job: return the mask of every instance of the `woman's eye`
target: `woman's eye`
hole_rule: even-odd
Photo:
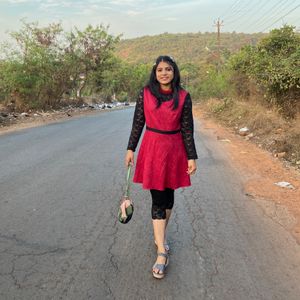
[[[155,71],[159,72],[163,72],[165,70],[167,72],[171,72],[174,70],[171,68],[167,68],[163,69],[158,69]]]

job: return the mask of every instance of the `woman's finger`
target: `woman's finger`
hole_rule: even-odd
[[[190,171],[189,169],[189,174],[192,175],[194,175],[196,171],[196,168],[195,167],[191,167]]]

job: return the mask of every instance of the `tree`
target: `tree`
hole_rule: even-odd
[[[77,90],[77,96],[81,97],[81,92],[92,77],[92,73],[95,72],[98,74],[104,71],[107,65],[108,60],[114,55],[112,51],[119,40],[121,36],[114,37],[108,34],[108,27],[103,27],[102,25],[98,25],[95,27],[89,25],[85,30],[81,31],[77,28],[67,35],[67,39],[69,44],[65,51],[69,57],[70,64],[75,65],[73,69],[72,79],[73,85]]]
[[[94,27],[90,25],[82,31],[76,28],[69,33],[63,31],[61,24],[51,24],[45,27],[39,27],[37,23],[27,23],[23,20],[23,25],[20,31],[11,33],[11,35],[17,44],[17,49],[11,48],[6,48],[7,55],[0,65],[0,95],[7,101],[16,101],[18,98],[18,107],[27,108],[46,108],[58,106],[63,94],[75,95],[76,93],[80,97],[83,90],[94,72],[100,74],[105,70],[106,62],[112,55],[112,51],[115,45],[119,41],[119,37],[114,37],[107,32],[108,28],[101,25]]]
[[[272,30],[268,36],[262,39],[257,46],[249,46],[245,47],[238,53],[231,57],[229,65],[236,75],[238,73],[245,76],[243,80],[254,81],[263,92],[265,99],[279,106],[285,115],[290,116],[295,116],[297,104],[300,100],[300,37],[295,31],[295,27],[286,25],[281,28]]]
[[[126,98],[135,99],[139,91],[146,83],[150,72],[151,66],[144,64],[130,64],[125,62],[120,59],[115,58],[112,62],[112,67],[107,69],[103,74],[101,85],[101,89],[107,94],[111,95],[115,94],[119,99],[123,98],[124,101]]]

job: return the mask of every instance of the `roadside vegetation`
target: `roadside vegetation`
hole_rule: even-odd
[[[20,111],[57,109],[69,105],[81,105],[84,101],[109,102],[116,100],[123,102],[134,101],[140,88],[147,82],[149,73],[156,57],[162,54],[172,55],[180,66],[183,86],[191,93],[196,109],[200,107],[222,122],[238,131],[242,127],[247,127],[251,134],[247,137],[278,156],[283,157],[300,167],[300,35],[296,32],[294,27],[286,25],[267,34],[223,33],[219,47],[215,33],[164,34],[127,40],[122,40],[120,36],[114,36],[108,33],[109,28],[102,26],[88,26],[82,30],[75,28],[68,32],[64,30],[60,24],[51,24],[43,28],[36,23],[24,23],[19,32],[12,32],[10,41],[0,46],[0,111]]]
[[[0,67],[0,101],[7,107],[18,110],[39,109],[47,109],[61,106],[65,100],[79,101],[85,88],[91,93],[101,85],[101,74],[110,67],[114,47],[120,37],[114,37],[107,32],[107,28],[100,26],[93,27],[89,26],[83,30],[75,28],[69,32],[65,32],[60,24],[51,24],[46,27],[40,27],[35,23],[24,23],[20,31],[11,33],[12,44],[2,45]]]
[[[160,55],[161,48],[171,53],[178,61],[182,68],[183,81],[185,85],[191,87],[194,91],[198,91],[199,78],[203,77],[201,72],[215,60],[216,41],[214,33],[164,34],[152,37],[148,36],[130,40],[121,40],[121,36],[114,36],[108,33],[109,28],[102,26],[88,26],[82,30],[75,27],[69,31],[65,31],[60,23],[50,24],[42,28],[38,23],[28,23],[23,20],[22,27],[19,31],[10,33],[10,40],[0,46],[0,105],[10,110],[25,111],[31,109],[41,109],[45,110],[60,107],[70,103],[74,104],[81,103],[88,97],[97,101],[104,101],[109,102],[115,99],[122,101],[127,101],[135,99],[138,90],[147,82],[149,72],[156,56]],[[248,34],[226,33],[224,39],[224,54],[226,58],[231,52],[235,52],[247,43],[255,44],[264,34]],[[209,95],[209,85],[206,91]]]
[[[252,139],[260,146],[272,152],[274,156],[284,158],[300,168],[300,37],[291,26],[284,26],[279,29],[272,30],[269,35],[260,40],[257,45],[251,46],[247,45],[235,54],[229,56],[220,69],[216,68],[208,69],[206,74],[198,84],[195,92],[196,98],[201,100],[201,106],[213,116],[224,124],[231,127],[238,132],[240,128],[248,127],[249,131],[248,139]]]

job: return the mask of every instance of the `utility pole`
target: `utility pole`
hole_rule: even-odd
[[[220,30],[222,25],[223,27],[223,19],[221,22],[220,19],[219,17],[217,21],[214,21],[214,26],[217,27],[217,45],[218,61],[217,65],[218,67],[218,72],[219,70],[221,59],[221,51],[220,34]]]

